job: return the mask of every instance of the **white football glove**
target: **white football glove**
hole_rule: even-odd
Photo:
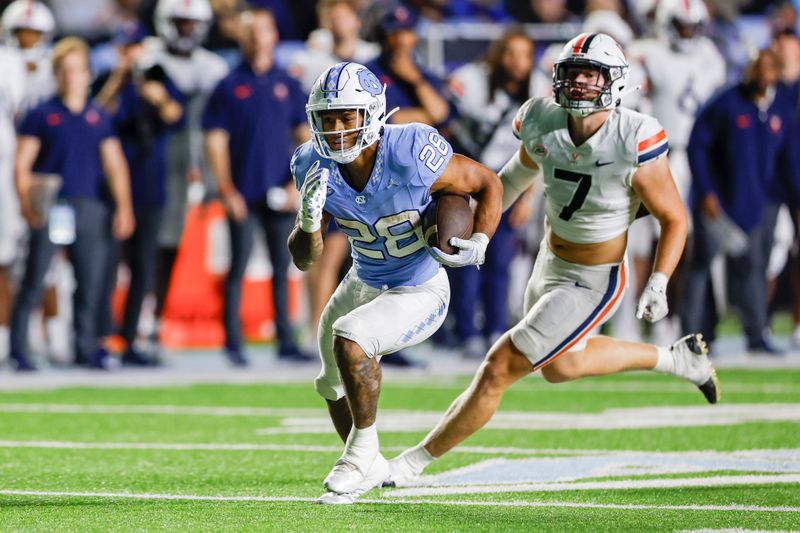
[[[466,240],[454,237],[450,239],[449,244],[459,249],[458,254],[448,254],[436,247],[429,248],[431,255],[441,264],[452,267],[460,267],[472,265],[478,266],[484,263],[486,250],[489,241],[489,237],[481,233],[473,233],[470,239]]]
[[[667,284],[669,278],[664,274],[660,272],[654,272],[650,277],[642,294],[638,303],[636,316],[638,320],[643,318],[652,323],[659,321],[667,315],[668,311],[668,306],[666,294]]]
[[[301,230],[308,233],[314,233],[320,229],[324,205],[326,201],[329,173],[328,168],[320,168],[319,161],[314,163],[306,174],[304,183],[300,190],[301,200],[301,206],[299,214],[299,225]]]

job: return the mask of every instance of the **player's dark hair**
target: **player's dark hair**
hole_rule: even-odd
[[[503,56],[511,41],[518,38],[524,39],[530,43],[532,48],[532,53],[535,45],[522,26],[513,26],[506,31],[498,40],[493,43],[485,57],[485,61],[489,66],[489,103],[493,102],[494,94],[497,89],[503,87],[507,80],[507,75],[503,68],[502,61]],[[530,83],[521,83],[519,88],[516,94],[509,95],[515,100],[521,102],[527,101],[530,97]]]

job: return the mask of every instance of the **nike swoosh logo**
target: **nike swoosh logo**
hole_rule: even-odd
[[[584,289],[591,289],[592,288],[580,282],[576,281],[575,284],[576,287]]]
[[[598,167],[606,166],[615,163],[612,161],[606,162],[602,162],[598,160],[595,164]]]

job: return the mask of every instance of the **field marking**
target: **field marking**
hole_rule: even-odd
[[[279,408],[257,407],[224,407],[202,406],[158,405],[106,405],[35,403],[0,403],[0,412],[13,413],[47,413],[70,414],[144,414],[167,415],[235,416],[254,417],[260,416],[281,417],[290,417],[319,416],[327,412],[322,408]]]
[[[357,501],[358,504],[405,505],[414,505],[425,504],[443,506],[514,507],[603,509],[624,510],[669,510],[692,511],[729,511],[779,513],[800,513],[800,507],[782,506],[765,506],[733,504],[729,505],[663,505],[641,504],[607,504],[584,502],[550,501],[510,501],[496,502],[461,500],[399,499],[363,499]],[[130,499],[180,501],[236,502],[260,502],[271,503],[288,502],[309,503],[314,502],[316,498],[285,496],[223,496],[147,493],[84,492],[17,490],[0,490],[0,496],[88,498]]]
[[[51,441],[30,441],[0,440],[0,448],[77,449],[85,449],[191,451],[284,451],[289,452],[340,453],[343,446],[254,443],[185,443],[109,442]],[[642,450],[545,448],[544,448],[462,446],[452,449],[449,453],[453,454],[547,456],[593,456],[626,457],[657,454],[668,457],[751,457],[771,453],[775,454],[800,453],[800,448],[755,449],[726,451],[710,450],[695,450],[666,452]],[[382,446],[383,451],[405,451],[409,446]],[[796,462],[790,457],[782,457],[782,460]]]
[[[96,450],[100,449],[117,450],[153,450],[176,451],[271,451],[335,453],[341,453],[343,446],[299,445],[265,444],[253,443],[142,443],[106,442],[100,443],[64,441],[16,441],[2,440],[0,444],[0,448],[18,448]],[[404,447],[394,447],[398,451],[402,451]]]
[[[800,403],[766,403],[762,404],[728,404],[716,405],[610,408],[595,413],[502,411],[497,413],[487,425],[486,429],[503,430],[605,430],[686,427],[701,427],[745,424],[756,422],[800,422]],[[403,433],[427,431],[438,423],[443,413],[436,411],[418,411],[382,410],[378,422],[378,430],[384,432]],[[284,417],[278,427],[261,428],[255,432],[259,435],[316,434],[334,431],[328,415]]]
[[[552,387],[536,374],[530,378],[537,385],[544,385],[548,387],[548,391],[565,393],[572,392],[600,392],[645,393],[684,394],[690,393],[695,389],[685,382],[677,381],[670,383],[655,383],[643,380],[636,381],[632,380],[618,381],[606,379],[599,381],[577,381]],[[735,382],[723,380],[724,393],[777,395],[794,394],[800,394],[800,386],[781,384],[758,384]],[[427,380],[418,382],[410,381],[402,381],[392,382],[387,385],[393,388],[412,389],[433,389],[452,388],[463,390],[468,383],[445,381],[441,383]]]
[[[547,492],[601,490],[669,489],[674,488],[705,487],[715,487],[743,485],[800,484],[800,474],[786,474],[784,475],[749,475],[656,479],[632,480],[622,480],[564,483],[557,482],[543,483],[524,483],[435,487],[413,487],[390,490],[383,493],[387,497],[404,497],[437,496],[460,494],[488,494],[522,492]]]

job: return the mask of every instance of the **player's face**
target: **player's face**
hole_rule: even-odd
[[[355,145],[359,131],[349,131],[349,133],[338,133],[343,131],[352,130],[361,127],[363,121],[362,116],[356,109],[351,110],[329,110],[320,112],[320,122],[327,142],[329,147],[334,150],[345,150],[350,148]]]
[[[21,28],[15,32],[20,49],[28,49],[33,48],[41,42],[43,38],[43,33],[38,31],[26,28]]]
[[[569,83],[563,88],[567,93],[568,98],[572,100],[594,100],[599,96],[602,89],[605,85],[605,80],[600,70],[589,66],[575,65],[566,66],[565,78]]]
[[[504,70],[509,77],[514,80],[521,81],[525,80],[530,76],[533,63],[533,46],[531,41],[521,37],[516,37],[509,40],[503,54],[501,62]]]

